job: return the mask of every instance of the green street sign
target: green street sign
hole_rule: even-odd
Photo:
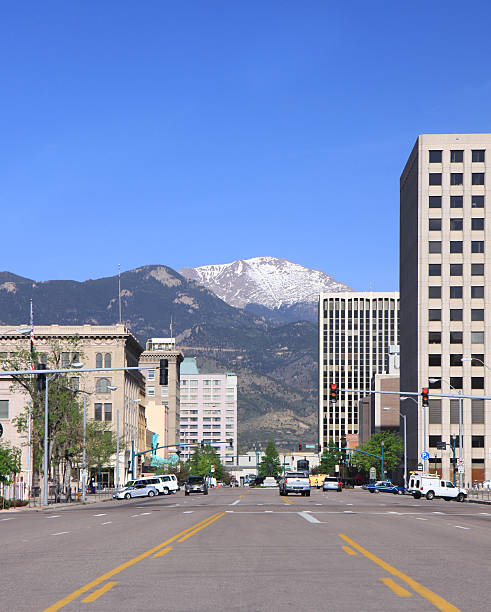
[[[313,444],[307,444],[306,443],[305,448],[315,448],[315,445]]]

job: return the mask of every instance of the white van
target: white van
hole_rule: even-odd
[[[415,499],[419,499],[422,495],[426,495],[426,499],[431,500],[435,497],[443,498],[447,501],[454,499],[459,502],[463,502],[467,496],[467,490],[456,487],[452,482],[441,479],[438,474],[416,473],[411,473],[408,485],[408,493],[412,494]]]
[[[160,494],[166,495],[177,492],[180,488],[176,476],[172,473],[167,475],[159,475],[132,480],[127,483],[127,486],[131,484],[142,484],[154,486]]]

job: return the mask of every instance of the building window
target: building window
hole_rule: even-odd
[[[148,396],[155,396],[155,388],[154,386],[150,386],[148,387],[147,388],[147,392]]]
[[[96,380],[96,393],[100,393],[104,394],[110,392],[109,388],[110,384],[109,380],[106,378],[101,378]]]
[[[450,331],[450,344],[462,344],[463,340],[463,333],[460,331]]]
[[[462,163],[463,161],[463,150],[453,150],[451,151],[450,152],[450,161],[453,163]]]
[[[463,272],[463,268],[462,264],[450,264],[450,276],[462,276]]]
[[[71,377],[70,380],[70,386],[74,391],[78,391],[80,388],[80,378],[78,377]]]
[[[97,353],[96,356],[96,368],[102,368],[103,366],[103,358],[102,353]]]
[[[155,379],[155,370],[151,369],[153,370],[148,370],[147,376],[149,381],[154,381]],[[185,386],[185,385],[187,381],[181,381],[181,386]]]
[[[430,218],[429,221],[429,231],[441,231],[441,222],[442,222],[441,218]]]
[[[484,408],[484,399],[471,399],[472,424],[485,424],[484,415],[485,417]]]
[[[484,286],[472,286],[471,289],[471,298],[484,298]]]
[[[450,221],[450,231],[462,231],[463,229],[463,219],[461,218],[451,218]]]
[[[485,160],[485,150],[472,150],[472,162],[484,162]]]
[[[482,331],[472,331],[471,334],[471,343],[474,344],[484,344],[484,332]]]
[[[484,195],[472,195],[471,198],[471,204],[472,208],[484,208]]]
[[[428,357],[429,361],[428,362],[429,366],[441,366],[441,354],[429,354]]]
[[[463,196],[458,195],[460,196],[451,196],[450,199],[450,207],[453,208],[463,208]]]
[[[482,263],[475,263],[471,264],[471,275],[476,276],[483,276],[484,274],[484,264]]]
[[[462,354],[450,354],[450,366],[461,366],[462,364]]]
[[[437,186],[442,184],[442,174],[440,173],[429,173],[429,185]]]
[[[474,253],[484,253],[484,241],[472,241],[471,244],[471,252]]]
[[[463,296],[463,287],[461,286],[451,286],[450,289],[450,298],[453,299],[461,299]]]
[[[94,417],[96,421],[102,421],[102,403],[95,403],[94,410]]]
[[[484,173],[472,173],[472,185],[484,185]]]
[[[429,208],[441,208],[442,204],[442,200],[441,196],[430,196],[429,199]]]
[[[474,321],[484,321],[484,309],[473,309],[475,308],[471,309],[471,320]]]
[[[484,389],[484,377],[471,377],[471,389]]]
[[[429,402],[428,412],[428,416],[429,424],[441,424],[442,418],[441,400],[434,399],[430,399]]]
[[[484,230],[484,218],[472,218],[471,221],[471,229],[474,230],[478,231],[480,230]]]
[[[484,436],[480,435],[472,435],[472,448],[484,448]]]
[[[68,368],[70,365],[70,353],[68,352],[62,352],[61,357],[62,357],[61,362],[62,369],[63,368]]]
[[[450,241],[450,253],[462,253],[463,251],[463,242],[461,241]]]
[[[450,424],[458,424],[459,422],[459,415],[460,411],[459,404],[459,400],[455,399],[451,399],[450,402]]]
[[[429,321],[441,321],[441,309],[429,309],[428,314],[429,312]]]
[[[9,400],[0,400],[0,419],[9,419]]]
[[[429,276],[441,276],[441,264],[429,264]]]
[[[441,286],[429,286],[429,293],[428,297],[431,299],[440,299],[441,297]]]
[[[112,421],[112,404],[110,403],[104,403],[104,420],[107,421]]]
[[[429,150],[429,163],[441,163],[442,161],[442,150]]]
[[[462,316],[463,310],[461,309],[450,309],[450,321],[462,321]]]
[[[429,253],[441,253],[441,241],[429,241]]]
[[[441,332],[430,331],[429,334],[428,339],[428,343],[431,344],[441,344]]]
[[[463,173],[451,173],[450,176],[450,185],[456,186],[464,184],[463,183]]]
[[[429,447],[432,448],[436,448],[438,443],[442,441],[441,438],[442,438],[441,435],[429,435]]]
[[[106,368],[110,368],[113,366],[111,365],[112,361],[111,355],[110,353],[106,353],[104,357],[104,367]]]
[[[462,389],[462,381],[463,381],[462,377],[450,377],[450,385],[455,389]]]

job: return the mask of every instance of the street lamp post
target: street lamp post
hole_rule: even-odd
[[[82,502],[85,503],[86,499],[86,490],[87,486],[86,481],[87,476],[86,471],[86,427],[87,413],[86,398],[86,394],[84,394],[83,407],[83,444],[82,467]]]

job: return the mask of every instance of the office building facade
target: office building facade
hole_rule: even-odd
[[[359,401],[372,386],[372,380],[375,375],[387,372],[389,360],[390,347],[398,344],[398,322],[399,296],[397,292],[344,292],[340,293],[321,293],[319,308],[319,440],[324,448],[331,438],[337,446],[348,435],[353,445],[359,432],[358,409]],[[339,390],[339,401],[335,404],[330,402],[329,391],[331,382],[337,384]]]
[[[426,411],[410,399],[401,402],[401,411],[407,415],[409,464],[417,468],[423,449],[430,453],[429,467],[449,478],[453,476],[449,451],[450,436],[457,436],[459,431],[459,394],[482,396],[491,390],[491,373],[483,364],[490,366],[486,357],[486,349],[490,341],[490,283],[491,261],[486,238],[489,232],[488,218],[491,151],[491,134],[434,134],[419,136],[402,173],[400,185],[400,267],[401,321],[401,390],[420,391],[423,386],[436,393],[453,394],[454,398],[431,398]],[[462,402],[463,428],[463,455],[465,462],[465,484],[491,477],[491,427],[486,414],[488,401],[468,398]],[[446,442],[446,450],[437,448],[438,442]]]

